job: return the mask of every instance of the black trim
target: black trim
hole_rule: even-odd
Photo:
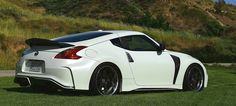
[[[139,88],[132,91],[150,91],[163,90],[177,90],[177,88]]]
[[[133,58],[131,56],[128,52],[125,52],[127,56],[129,62],[134,62]]]
[[[112,44],[118,47],[123,48],[122,46],[119,38],[115,38],[115,39],[110,40]]]
[[[75,90],[75,83],[72,71],[69,67],[64,67],[70,70],[71,75],[72,79],[73,87]]]
[[[32,39],[28,39],[25,41],[27,45],[31,46],[29,47],[38,46],[55,46],[61,48],[70,47],[75,45],[73,45],[65,43],[58,42],[46,39],[36,38],[30,38]]]
[[[173,80],[173,84],[177,83],[176,82],[177,76],[179,72],[180,64],[180,58],[176,56],[172,55],[171,56],[175,64],[175,71]]]
[[[62,84],[50,78],[45,78],[35,77],[23,76],[19,75],[15,77],[14,82],[20,84],[21,86],[21,80],[27,79],[29,84],[30,84],[30,86],[36,82],[46,82],[44,81],[49,82],[55,84],[60,87],[66,89],[74,89],[74,86],[65,86]]]
[[[29,78],[25,77],[18,77],[20,76],[14,78],[14,83],[16,83],[20,85],[21,86],[26,86],[24,87],[31,86],[31,84]]]

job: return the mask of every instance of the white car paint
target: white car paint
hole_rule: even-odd
[[[122,86],[121,91],[128,91],[137,90],[141,88],[161,88],[178,89],[182,89],[184,75],[189,65],[193,63],[197,63],[202,66],[204,72],[205,78],[204,87],[207,87],[208,77],[206,70],[202,63],[198,60],[188,55],[171,51],[165,50],[160,54],[155,51],[144,51],[139,52],[127,50],[113,45],[110,40],[115,38],[133,35],[141,35],[148,36],[145,34],[140,32],[130,31],[102,31],[105,32],[109,32],[113,34],[111,34],[99,37],[92,39],[79,42],[65,42],[78,46],[87,46],[87,48],[83,49],[77,53],[77,55],[83,57],[77,60],[65,59],[55,59],[54,57],[60,52],[69,48],[64,48],[44,50],[39,50],[45,47],[31,48],[27,49],[24,53],[25,55],[21,58],[17,64],[16,77],[34,77],[46,79],[50,79],[55,82],[62,87],[68,89],[85,90],[89,90],[89,86],[92,75],[96,67],[100,64],[105,62],[109,62],[113,63],[118,66],[121,72],[122,76]],[[26,63],[29,60],[41,60],[45,62],[45,72],[31,72],[27,70]],[[176,82],[177,83],[173,84],[173,79],[175,71],[175,66],[173,60],[170,55],[174,55],[179,57],[181,61],[179,72],[177,76]],[[127,60],[126,52],[130,53],[135,62],[131,63]],[[36,50],[40,53],[36,56],[34,55]],[[154,40],[149,37],[149,39]],[[159,45],[156,41],[155,43]]]
[[[175,69],[174,63],[169,53],[165,52],[165,51],[160,54],[156,54],[158,53],[154,51],[145,51],[139,52],[133,51],[129,51],[130,55],[132,55],[133,58],[135,62],[129,64],[133,72],[135,80],[137,84],[137,85],[150,86],[167,85],[171,85],[173,82],[174,73]],[[166,67],[167,66],[169,67]]]

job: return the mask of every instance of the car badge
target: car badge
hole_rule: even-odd
[[[34,54],[34,56],[37,56],[39,53],[37,50]]]

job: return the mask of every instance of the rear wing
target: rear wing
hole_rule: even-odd
[[[37,46],[51,46],[61,48],[70,47],[75,45],[60,42],[58,42],[46,39],[36,38],[30,38],[32,39],[28,39],[25,41],[27,45],[29,45],[31,48]]]

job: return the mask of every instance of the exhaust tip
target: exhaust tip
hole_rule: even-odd
[[[18,84],[23,87],[27,87],[31,86],[31,85],[30,81],[28,77],[15,77],[14,82]]]

